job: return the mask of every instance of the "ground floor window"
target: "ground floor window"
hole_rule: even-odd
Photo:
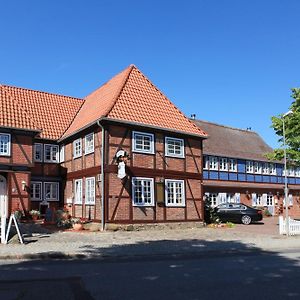
[[[40,182],[33,182],[32,180],[31,184],[30,193],[32,202],[33,201],[41,201],[42,199],[42,183]]]
[[[269,206],[273,206],[274,204],[274,199],[273,195],[269,194],[267,194],[266,199],[266,205]]]
[[[252,193],[252,206],[263,206],[263,199],[262,194]]]
[[[82,204],[82,179],[76,179],[74,182],[74,204]]]
[[[47,201],[59,201],[59,183],[55,182],[45,182],[44,185],[44,199]]]
[[[205,193],[205,194],[207,198],[210,203],[211,207],[214,207],[218,205],[218,193]]]
[[[93,177],[89,177],[91,178],[86,178],[85,187],[85,204],[90,205],[94,205],[95,203],[95,178]]]
[[[132,191],[133,205],[136,206],[153,206],[154,204],[154,182],[153,178],[133,177],[132,180]]]
[[[165,196],[166,206],[185,206],[185,197],[184,180],[176,180],[166,179],[165,182]]]

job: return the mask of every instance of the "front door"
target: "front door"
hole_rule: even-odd
[[[8,212],[7,193],[6,180],[4,176],[0,175],[0,217],[4,217],[7,218],[8,216]]]

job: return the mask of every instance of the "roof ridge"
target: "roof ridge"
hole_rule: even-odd
[[[84,99],[76,97],[70,96],[65,95],[61,94],[54,93],[42,91],[40,90],[36,90],[28,88],[19,87],[11,85],[4,84],[0,84],[0,86],[11,88],[19,89],[21,90],[25,90],[29,91],[34,92],[45,94],[57,96],[73,99],[83,101],[81,100],[85,100]]]
[[[21,112],[31,123],[35,128],[31,128],[33,129],[37,129],[42,130],[35,122],[31,115],[30,114],[23,106],[23,105],[19,103],[19,101],[14,98],[7,89],[6,87],[8,86],[1,84],[0,86],[10,99],[20,108]]]
[[[253,133],[254,134],[259,135],[256,131],[252,130],[250,130],[234,127],[230,126],[217,123],[209,121],[197,119],[194,119],[194,121],[197,121],[206,123],[214,125],[221,127],[227,128],[231,129],[245,132],[249,133]],[[190,118],[189,120],[192,122],[192,121]]]
[[[134,65],[129,65],[132,67],[131,71],[133,68],[135,69],[147,80],[149,84],[157,90],[161,95],[163,97],[172,105],[175,109],[179,113],[185,118],[187,119],[192,126],[200,132],[202,136],[207,136],[207,133],[201,129],[189,119],[186,115],[182,113],[180,109],[159,89],[156,86],[150,79]]]
[[[78,109],[76,113],[73,117],[69,124],[62,134],[61,134],[58,139],[59,141],[70,127],[77,116],[78,114],[85,102],[85,99],[82,99],[82,102],[79,109]]]
[[[123,72],[127,69],[128,69],[127,73],[122,83],[118,92],[114,98],[111,105],[104,114],[106,116],[110,113],[120,96],[121,95],[124,88],[126,84],[133,69],[136,68],[135,66],[131,64],[130,66],[125,69],[121,72],[119,74]]]

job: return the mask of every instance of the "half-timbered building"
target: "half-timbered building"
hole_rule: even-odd
[[[101,221],[103,229],[106,223],[143,223],[185,221],[203,221],[202,180],[202,142],[207,134],[187,118],[134,66],[130,66],[82,100],[75,98],[7,86],[0,86],[0,200],[6,202],[8,212],[19,208],[25,212],[32,208],[43,209],[47,207],[57,207],[67,206],[72,215],[92,220]]]
[[[256,132],[249,130],[244,130],[199,120],[193,121],[210,136],[203,143],[203,187],[205,196],[209,198],[213,206],[226,202],[240,202],[255,207],[264,207],[273,215],[285,214],[284,189],[284,164],[280,161],[269,161],[265,155],[273,151]],[[287,179],[289,190],[288,198],[289,216],[300,218],[300,168],[289,168],[287,171]]]

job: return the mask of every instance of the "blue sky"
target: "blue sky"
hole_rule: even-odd
[[[270,146],[277,147],[277,138],[271,128],[271,116],[286,112],[291,104],[290,88],[300,86],[300,38],[299,21],[300,1],[296,0],[192,0],[188,1],[168,0],[153,0],[149,1],[133,0],[98,1],[36,0],[0,0],[1,8],[0,26],[1,30],[0,51],[0,82],[12,85],[78,97],[84,97],[130,64],[134,64],[187,115],[195,113],[197,118],[244,129],[250,127],[261,135]]]

